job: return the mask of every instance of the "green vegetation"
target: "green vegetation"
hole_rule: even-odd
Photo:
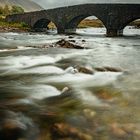
[[[23,9],[19,6],[17,6],[13,5],[11,10],[11,14],[13,14],[24,13],[24,9]]]
[[[28,29],[28,24],[27,26],[24,22],[20,23],[11,23],[3,21],[0,20],[0,27],[7,28],[9,27],[14,28],[24,29]]]
[[[24,9],[22,7],[14,5],[10,7],[11,6],[5,5],[4,7],[0,7],[0,16],[6,16],[12,14],[24,13]]]
[[[5,21],[5,17],[0,17],[0,31],[5,30],[10,30],[11,28],[11,30],[15,29],[20,30],[25,30],[23,31],[28,30],[29,30],[29,28],[27,24],[23,22],[19,23],[11,22],[7,22]]]
[[[19,6],[14,5],[10,7],[11,6],[5,5],[4,7],[0,7],[0,30],[16,29],[23,30],[28,30],[29,29],[28,25],[23,22],[21,23],[16,23],[10,22],[10,23],[5,21],[5,17],[8,15],[15,14],[19,14],[24,13],[24,9]]]

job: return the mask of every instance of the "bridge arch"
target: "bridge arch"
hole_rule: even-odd
[[[65,28],[67,33],[75,33],[76,31],[76,29],[78,26],[83,20],[89,18],[87,17],[92,17],[92,16],[97,18],[97,19],[101,21],[102,25],[106,28],[106,24],[103,18],[95,14],[86,14],[84,15],[79,15],[72,18],[67,24]]]
[[[139,17],[135,17],[127,20],[119,27],[121,27],[121,31],[122,30],[127,26],[134,21],[139,20],[140,20],[140,15]]]
[[[47,18],[44,17],[44,18],[37,19],[36,22],[35,20],[32,26],[32,28],[36,31],[40,31],[49,30],[51,28],[52,29],[56,29],[57,27],[55,23]]]

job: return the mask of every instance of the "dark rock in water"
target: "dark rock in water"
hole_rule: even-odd
[[[11,111],[1,111],[0,114],[1,118],[0,123],[0,140],[17,140],[21,139],[28,140],[36,140],[38,134],[38,130],[37,128],[32,121],[32,120],[25,116],[21,113],[15,113]]]
[[[67,37],[70,38],[70,39],[75,37],[72,36]]]
[[[82,40],[82,42],[86,42],[86,40]]]
[[[84,49],[84,47],[74,44],[64,39],[61,40],[57,42],[56,41],[56,45],[57,45],[62,48],[69,48],[80,49]]]
[[[107,71],[103,68],[95,67],[97,68],[93,68],[97,71],[100,72],[104,72]]]
[[[78,72],[88,74],[94,74],[94,71],[91,69],[84,67],[77,67],[78,71]]]
[[[122,72],[122,70],[118,68],[110,67],[106,67],[108,66],[104,67],[104,68],[106,71],[115,72]]]
[[[71,42],[75,43],[77,41],[73,40],[68,40]]]
[[[110,67],[106,66],[104,67],[100,68],[102,67],[93,68],[97,71],[102,72],[122,72],[122,70],[118,68]]]

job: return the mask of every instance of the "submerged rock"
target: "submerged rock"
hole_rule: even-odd
[[[93,140],[92,136],[88,134],[82,132],[76,128],[68,124],[64,123],[55,123],[52,127],[51,129],[52,137],[53,140]]]
[[[84,49],[84,47],[71,43],[71,42],[64,39],[61,40],[57,42],[56,41],[56,46],[64,48],[69,48],[80,49]]]
[[[21,139],[28,140],[36,140],[37,138],[38,132],[39,132],[37,127],[36,127],[32,121],[32,120],[25,116],[21,113],[15,113],[11,111],[2,111],[4,112],[0,112],[1,119],[0,124],[1,124],[0,127],[0,140],[17,140]]]
[[[121,124],[116,122],[115,122],[111,124],[110,127],[112,134],[117,137],[126,139],[131,138],[132,139],[136,139],[140,137],[140,126],[138,122],[138,124],[132,123]]]

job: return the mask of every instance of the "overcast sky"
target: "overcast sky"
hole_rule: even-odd
[[[42,6],[43,8],[48,9],[58,7],[64,6],[77,4],[88,3],[98,3],[96,2],[101,3],[139,3],[140,5],[140,0],[31,0],[34,1]]]

